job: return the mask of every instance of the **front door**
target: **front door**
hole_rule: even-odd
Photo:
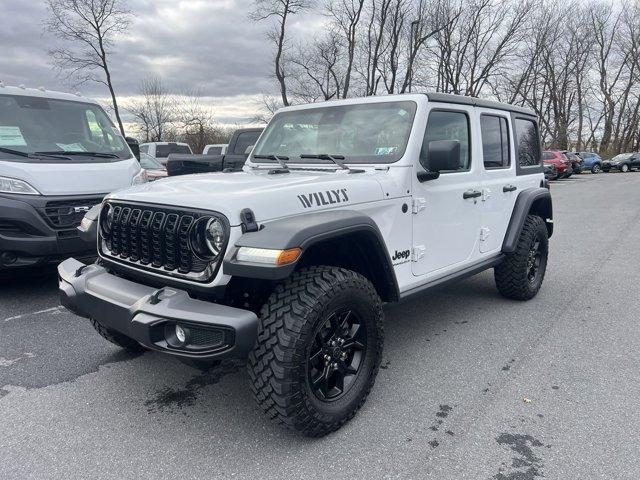
[[[442,172],[437,179],[419,182],[414,174],[413,237],[413,274],[417,276],[427,276],[429,280],[443,276],[451,271],[460,269],[478,258],[478,246],[482,207],[480,166],[476,160],[478,139],[472,139],[471,123],[474,115],[473,107],[461,107],[454,109],[442,109],[435,107],[430,110],[421,153],[424,160],[427,156],[429,142],[439,140],[456,140],[460,142],[460,162],[457,170]]]

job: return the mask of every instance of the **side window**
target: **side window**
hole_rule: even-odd
[[[460,159],[458,171],[465,171],[470,169],[470,145],[469,122],[467,114],[463,112],[433,110],[430,112],[425,132],[421,153],[421,163],[428,163],[428,146],[430,141],[447,140],[456,140],[460,142]]]
[[[506,118],[499,116],[482,114],[481,117],[481,128],[484,165],[485,169],[509,168],[510,162],[508,123]]]
[[[540,164],[540,144],[538,138],[537,128],[535,122],[528,119],[516,118],[515,123],[516,141],[519,166],[522,167],[536,166]]]

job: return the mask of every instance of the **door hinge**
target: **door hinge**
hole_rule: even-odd
[[[417,197],[412,199],[412,214],[416,214],[426,208],[426,199],[421,197]]]
[[[482,191],[482,201],[485,201],[491,198],[491,190],[487,188],[483,188]]]
[[[416,262],[423,258],[426,252],[426,247],[423,245],[418,245],[413,248],[412,256],[411,258],[412,262]]]
[[[490,235],[490,229],[485,227],[486,228],[481,228],[480,233],[480,241],[486,241]]]

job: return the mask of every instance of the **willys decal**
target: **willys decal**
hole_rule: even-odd
[[[329,190],[322,192],[317,192],[298,195],[298,198],[304,208],[317,207],[327,205],[343,203],[348,202],[349,200],[346,187],[342,189],[334,190]]]

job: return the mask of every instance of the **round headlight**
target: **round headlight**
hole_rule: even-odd
[[[210,252],[216,257],[220,254],[224,246],[225,236],[225,230],[223,225],[219,219],[215,218],[210,218],[205,227],[205,242]]]
[[[222,253],[226,240],[226,232],[224,224],[219,218],[213,217],[205,217],[200,219],[193,225],[190,235],[190,241],[191,247],[196,256],[203,260],[210,261],[214,260]]]

